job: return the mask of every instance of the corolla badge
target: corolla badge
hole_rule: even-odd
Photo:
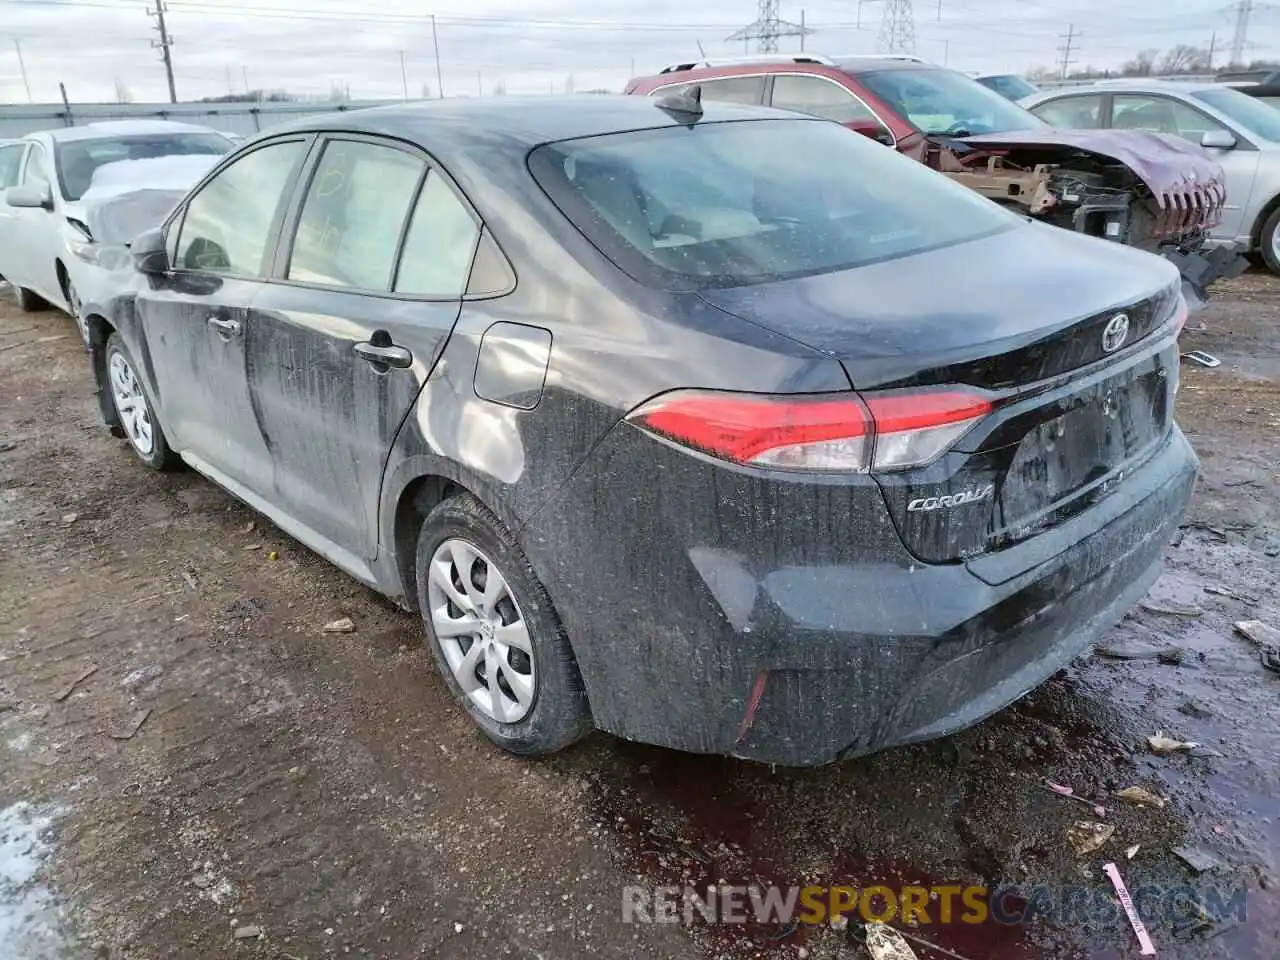
[[[1123,345],[1127,338],[1129,330],[1129,316],[1124,313],[1117,313],[1109,319],[1103,331],[1102,338],[1102,348],[1105,353],[1113,353]]]
[[[913,499],[909,503],[907,508],[909,512],[929,512],[977,502],[989,499],[994,495],[994,485],[989,484],[984,487],[975,487],[953,495]]]

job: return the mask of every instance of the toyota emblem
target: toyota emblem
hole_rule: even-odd
[[[1112,353],[1119,349],[1126,341],[1129,330],[1129,319],[1126,313],[1118,313],[1111,317],[1105,326],[1102,337],[1102,348],[1105,353]]]

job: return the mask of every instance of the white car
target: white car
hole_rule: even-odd
[[[21,310],[36,310],[48,303],[76,317],[83,292],[93,285],[103,267],[97,263],[100,247],[91,229],[96,207],[137,189],[184,192],[235,145],[227,137],[206,127],[166,121],[113,121],[32,133],[19,141],[0,144],[0,189],[4,194],[0,209],[0,273],[15,289]]]

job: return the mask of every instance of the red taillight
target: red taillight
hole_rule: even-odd
[[[864,395],[771,396],[700,391],[675,391],[651,400],[632,412],[627,419],[641,428],[681,444],[732,462],[791,470],[867,472],[871,470],[897,470],[931,463],[992,409],[988,399],[971,391],[949,389],[888,391]]]

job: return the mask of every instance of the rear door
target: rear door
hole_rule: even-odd
[[[392,441],[436,361],[458,317],[480,229],[479,221],[450,180],[421,153],[397,142],[368,137],[334,136],[328,139],[298,196],[274,269],[274,282],[262,288],[252,306],[248,347],[250,388],[271,457],[272,500],[291,516],[343,550],[369,560],[376,552],[377,503],[382,472]]]
[[[167,229],[172,275],[141,289],[136,302],[157,389],[160,418],[172,446],[196,467],[231,485],[261,495],[270,488],[271,466],[249,391],[245,346],[249,331],[248,308],[272,261],[280,222],[310,144],[310,137],[294,137],[265,143],[222,167],[191,196]]]

